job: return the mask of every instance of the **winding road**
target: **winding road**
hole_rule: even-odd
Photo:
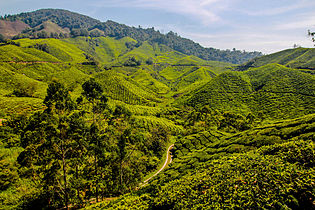
[[[166,159],[164,165],[153,175],[144,181],[142,185],[143,185],[147,184],[149,180],[153,178],[153,177],[157,175],[170,163],[171,163],[172,159],[172,157],[170,151],[174,145],[173,143],[172,145],[170,145],[167,151],[166,155]]]

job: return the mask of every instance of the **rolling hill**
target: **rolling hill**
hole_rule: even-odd
[[[0,46],[0,66],[2,70],[2,97],[10,96],[19,86],[25,89],[32,87],[32,93],[26,94],[26,96],[44,99],[45,89],[53,78],[56,78],[63,82],[70,88],[75,96],[81,91],[79,87],[86,80],[91,77],[99,78],[98,81],[102,82],[108,96],[115,100],[119,100],[126,103],[133,104],[149,104],[152,106],[158,104],[165,104],[185,93],[195,89],[209,81],[219,73],[229,70],[231,64],[227,63],[212,61],[206,61],[194,56],[189,56],[173,50],[165,45],[160,45],[156,44],[152,45],[148,42],[144,42],[137,46],[137,41],[131,38],[127,37],[118,40],[112,37],[74,37],[76,38],[56,39],[52,38],[42,39],[19,39]],[[18,106],[14,106],[10,113],[14,110],[18,110]],[[132,58],[140,64],[133,64]],[[14,77],[5,75],[15,75]]]
[[[244,64],[239,66],[236,70],[244,70],[255,67],[258,67],[269,64],[274,63],[280,64],[291,68],[303,69],[307,69],[314,70],[315,68],[315,49],[311,48],[303,48],[299,47],[301,48],[289,49],[285,50],[258,58],[256,58]]]
[[[269,64],[256,68],[252,68],[243,72],[229,72],[221,74],[210,81],[202,87],[197,89],[189,94],[183,103],[190,106],[199,107],[207,105],[219,110],[232,110],[237,112],[246,113],[251,112],[256,115],[261,112],[267,117],[276,119],[302,116],[314,112],[315,80],[313,75],[277,64]],[[182,99],[178,99],[180,104]]]

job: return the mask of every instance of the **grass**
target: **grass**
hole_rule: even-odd
[[[64,41],[77,47],[87,54],[92,55],[96,60],[102,64],[110,63],[112,62],[116,62],[120,60],[120,57],[128,52],[126,45],[127,42],[132,42],[136,43],[136,41],[128,37],[123,38],[121,39],[117,39],[110,37],[86,38],[88,37],[75,37],[77,38],[73,38],[65,39]]]
[[[0,115],[5,116],[15,115],[22,114],[26,114],[28,115],[35,111],[43,109],[43,100],[38,98],[22,97],[0,97],[0,108],[1,112]]]
[[[0,62],[11,62],[9,61],[16,62],[27,62],[38,61],[55,62],[59,62],[60,60],[53,56],[49,54],[33,48],[26,48],[18,47],[14,45],[6,45],[0,47]],[[21,41],[18,42],[22,42],[22,39]]]
[[[53,56],[59,61],[75,63],[81,63],[86,61],[84,54],[84,51],[81,50],[76,46],[65,41],[57,39],[50,38],[46,39],[21,39],[16,42],[20,43],[22,48],[29,49],[26,47],[33,46],[37,43],[40,44],[47,44],[49,50],[49,54],[48,53],[44,53],[42,52],[41,54],[47,54]]]
[[[178,135],[183,130],[182,126],[176,125],[173,121],[163,118],[161,118],[153,116],[134,116],[135,118],[135,124],[138,126],[150,131],[155,128],[159,127],[163,128],[163,130],[169,131],[171,135]]]

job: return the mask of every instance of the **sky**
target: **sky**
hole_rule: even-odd
[[[52,1],[38,0],[0,0],[0,15],[21,13],[44,8],[60,8],[87,15],[104,22],[108,20],[111,20],[131,26],[146,28],[153,27],[163,33],[171,31],[175,32],[182,37],[191,39],[205,47],[211,47],[221,49],[235,49],[250,51],[259,51],[267,54],[286,49],[292,48],[294,44],[304,47],[315,47],[307,35],[308,29],[315,31],[315,0],[56,0]]]

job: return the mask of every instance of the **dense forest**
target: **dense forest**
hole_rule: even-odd
[[[232,51],[222,58],[225,51],[203,48],[190,40],[182,38],[172,32],[164,35],[152,29],[133,28],[110,21],[103,23],[88,17],[62,10],[49,9],[9,16],[1,18],[12,21],[23,21],[32,27],[23,32],[23,36],[9,38],[1,36],[0,48],[0,209],[167,209],[245,209],[315,209],[315,79],[314,68],[315,48],[294,48],[251,59],[250,53]],[[47,30],[60,32],[54,38],[48,34]],[[42,33],[45,37],[32,37],[31,33]],[[204,58],[200,55],[214,56],[219,59]],[[225,63],[227,57],[236,60]],[[232,63],[246,62],[238,65]]]

